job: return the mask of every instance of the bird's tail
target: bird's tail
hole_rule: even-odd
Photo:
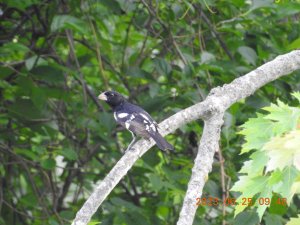
[[[157,133],[151,134],[149,135],[153,138],[156,143],[156,144],[161,150],[166,151],[164,150],[169,150],[174,151],[174,147],[163,138],[160,133],[156,132]]]

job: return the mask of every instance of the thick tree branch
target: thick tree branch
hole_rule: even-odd
[[[212,117],[208,120],[205,121],[203,132],[200,142],[197,156],[196,157],[194,166],[192,170],[192,174],[184,200],[177,225],[183,225],[192,224],[197,207],[196,204],[196,198],[201,197],[203,188],[208,178],[208,173],[212,170],[213,157],[215,152],[218,148],[218,143],[219,143],[221,127],[223,123],[223,113],[218,113],[218,115]]]
[[[212,89],[207,98],[202,102],[196,104],[177,113],[160,123],[161,133],[165,135],[175,131],[178,128],[197,119],[202,118],[205,122],[203,134],[200,142],[198,152],[190,181],[189,180],[188,188],[178,222],[177,224],[181,224],[188,225],[193,223],[193,219],[196,211],[196,198],[201,196],[204,184],[212,166],[213,156],[218,147],[221,127],[223,123],[223,115],[226,109],[236,102],[252,94],[258,89],[264,85],[280,77],[288,74],[300,68],[300,50],[296,50],[284,55],[278,57],[272,61],[265,64],[251,72],[243,76],[236,79],[232,82],[223,86]],[[98,208],[108,195],[134,164],[139,157],[140,157],[154,145],[153,141],[139,140],[133,147],[134,149],[125,153],[106,177],[102,181],[77,213],[72,225],[78,225],[87,224]]]
[[[236,79],[232,82],[221,87],[214,88],[210,93],[206,100],[203,103],[212,98],[216,100],[211,101],[212,105],[208,105],[208,107],[217,109],[213,111],[213,116],[207,120],[206,119],[203,134],[199,146],[198,152],[192,172],[191,178],[189,182],[188,187],[177,225],[192,225],[197,207],[195,203],[197,197],[201,197],[203,188],[209,172],[211,171],[213,162],[213,156],[219,147],[218,148],[221,127],[223,123],[222,119],[227,108],[236,102],[254,93],[258,89],[264,85],[284,75],[286,75],[300,68],[300,51],[298,50],[278,57],[272,61],[265,64],[245,75]]]

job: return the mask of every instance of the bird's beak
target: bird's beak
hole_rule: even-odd
[[[98,99],[106,101],[107,99],[107,97],[104,92],[102,93],[98,96]]]

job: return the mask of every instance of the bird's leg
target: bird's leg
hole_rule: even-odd
[[[132,145],[133,146],[137,139],[137,137],[132,131],[131,133],[133,138],[131,142],[125,152],[131,149]]]

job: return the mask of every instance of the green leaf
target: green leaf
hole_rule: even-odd
[[[75,215],[74,211],[68,210],[64,210],[60,212],[59,215],[66,220],[72,220],[73,219]]]
[[[282,179],[279,183],[274,186],[273,187],[273,191],[281,195],[282,197],[287,199],[287,203],[290,204],[291,200],[295,193],[294,194],[295,189],[298,190],[298,188],[294,186],[295,182],[300,175],[300,171],[298,170],[294,167],[286,167],[282,172]],[[296,186],[298,183],[297,181]]]
[[[27,53],[30,49],[25,45],[21,43],[17,42],[9,42],[11,43],[7,43],[2,46],[1,47],[0,49],[3,51],[7,51],[7,53],[17,52],[20,53],[20,52],[23,53]],[[0,53],[3,54],[3,52]]]
[[[124,1],[108,0],[102,0],[98,2],[100,3],[107,7],[108,10],[110,10],[116,14],[121,14],[122,12],[122,8],[125,12],[126,11],[132,7],[129,6],[135,5],[131,3],[133,2],[128,1]]]
[[[259,193],[263,190],[264,190],[268,178],[264,176],[250,177],[250,178],[247,176],[240,176],[239,179],[234,185],[231,189],[231,191],[233,191],[242,192],[244,197],[251,197],[258,193]]]
[[[60,155],[62,155],[68,159],[69,160],[76,160],[78,157],[77,153],[72,149],[70,148],[64,148],[64,149],[60,151]]]
[[[266,172],[271,171],[277,169],[283,170],[286,167],[292,166],[293,165],[300,170],[300,164],[298,160],[300,159],[300,130],[295,130],[288,133],[287,133],[283,136],[279,136],[273,138],[268,142],[264,145],[263,149],[267,154],[269,158],[267,165]]]
[[[167,62],[165,59],[161,58],[155,58],[154,61],[155,66],[157,70],[160,74],[161,75],[168,75],[171,71],[172,68],[171,67]]]
[[[160,217],[167,218],[168,214],[169,216],[170,211],[169,207],[165,206],[159,206],[156,212],[157,212],[157,213]]]
[[[244,129],[239,132],[239,133],[245,135],[245,138],[246,142],[243,146],[241,153],[249,152],[250,150],[255,149],[261,149],[263,146],[269,139],[272,135],[272,131],[273,123],[269,120],[265,119],[263,115],[261,114],[257,114],[257,118],[250,118],[246,123],[241,126]]]
[[[51,25],[51,31],[53,32],[57,31],[61,29],[72,29],[72,30],[80,32],[81,34],[85,34],[88,33],[88,27],[84,21],[78,18],[68,15],[56,15],[53,19]]]
[[[254,211],[250,211],[246,212],[243,212],[238,215],[235,219],[233,224],[236,225],[253,225],[258,223],[259,221],[259,219],[257,215]]]
[[[295,50],[300,48],[300,38],[298,38],[295,40],[287,46],[287,49],[290,51],[295,49]]]
[[[201,64],[206,63],[208,63],[215,60],[215,56],[212,54],[208,52],[204,51],[201,53]]]
[[[16,117],[20,119],[21,120],[36,120],[43,119],[46,117],[42,114],[44,114],[44,112],[40,110],[35,106],[31,100],[27,99],[17,99],[14,104],[8,107],[9,115],[13,116],[11,117]]]
[[[282,215],[286,213],[287,209],[287,205],[282,204],[278,204],[281,202],[282,197],[280,195],[276,194],[274,194],[271,200],[271,204],[269,209],[269,213],[273,214]]]
[[[0,75],[0,79],[4,79],[13,73],[13,70],[10,68],[3,66],[0,65],[0,71],[1,71]]]
[[[271,120],[278,122],[274,124],[273,129],[274,135],[280,135],[285,132],[296,129],[297,125],[300,115],[300,110],[299,108],[291,107],[285,104],[279,100],[277,100],[277,105],[272,103],[270,107],[266,107],[262,108],[270,113],[263,118],[265,118]]]
[[[293,1],[289,1],[288,5],[283,3],[286,2],[281,0],[277,0],[275,1],[280,3],[278,4],[276,4],[277,12],[278,19],[286,18],[295,14],[299,13],[300,9],[300,7],[299,0]],[[282,2],[283,4],[281,4]]]
[[[36,207],[36,206],[38,203],[37,195],[36,197],[33,193],[30,193],[26,194],[19,199],[20,203],[23,204],[24,204],[24,206],[29,208],[30,207]]]
[[[273,186],[275,184],[279,183],[282,179],[282,171],[278,170],[274,171],[273,171],[270,176],[268,180],[268,184],[269,186]]]
[[[55,220],[57,219],[51,218],[48,219],[48,224],[51,225],[59,225],[59,223]]]
[[[26,156],[27,158],[31,160],[36,161],[39,159],[37,155],[32,151],[29,149],[23,149],[17,148],[13,151],[16,151],[14,152],[22,156]]]
[[[44,105],[45,107],[46,99],[46,95],[45,91],[41,88],[37,87],[33,87],[32,90],[31,94],[31,98],[35,106],[40,109],[43,109]]]
[[[239,173],[244,173],[248,174],[248,176],[254,177],[259,175],[263,175],[264,168],[266,163],[268,162],[268,158],[265,152],[260,151],[256,151],[249,157],[253,160],[247,161],[245,162]]]
[[[267,213],[264,217],[264,220],[266,225],[283,225],[282,219],[283,221],[282,217],[281,217],[278,215],[268,213],[268,215]]]
[[[265,1],[257,0],[253,0],[252,3],[252,7],[251,5],[250,11],[252,11],[256,9],[263,8],[274,7],[274,3],[273,0],[263,0]]]
[[[242,193],[242,195],[238,197],[237,201],[238,205],[235,208],[235,216],[244,210],[248,205],[246,204],[242,204],[243,200],[243,198],[251,198],[255,195],[264,191],[267,183],[267,177],[265,176],[250,177],[248,176],[240,176],[239,179],[234,185],[231,189],[231,191],[243,192]]]
[[[291,94],[291,95],[295,97],[299,102],[300,104],[300,92],[295,92]]]
[[[126,210],[138,212],[138,213],[142,213],[143,211],[143,210],[132,203],[133,202],[127,201],[117,197],[113,197],[111,200],[112,203],[118,207],[119,207],[123,206],[122,207],[126,208]]]
[[[43,57],[37,56],[33,56],[25,60],[25,65],[28,71],[29,71],[35,66],[47,65],[47,61],[42,58]]]
[[[111,113],[105,112],[103,112],[98,115],[100,115],[99,119],[101,123],[101,126],[104,126],[106,129],[111,131],[116,125],[115,121],[113,119],[113,115],[112,117]]]
[[[149,86],[149,94],[151,98],[154,98],[159,92],[160,86],[156,83],[151,83]]]
[[[42,80],[47,81],[54,84],[60,83],[61,85],[64,81],[64,78],[63,71],[59,69],[52,66],[47,66],[41,65],[43,66],[39,66],[32,69],[31,72],[33,74],[34,78]]]
[[[45,169],[49,170],[54,169],[56,165],[56,161],[54,159],[50,158],[49,158],[47,159],[46,159],[41,162],[41,166]]]
[[[102,223],[99,221],[91,221],[87,224],[90,225],[98,225]]]
[[[2,59],[1,61],[19,61],[23,60],[28,52],[30,52],[30,50],[28,47],[21,43],[15,42],[9,42],[0,47],[0,59]],[[4,58],[9,58],[9,60],[3,60],[3,57]]]
[[[256,213],[257,211],[260,221],[261,221],[263,216],[266,209],[271,203],[272,193],[272,186],[267,186],[266,184],[265,188],[258,197],[255,203],[255,205],[257,208]],[[269,202],[270,204],[268,204]]]
[[[238,48],[238,51],[246,61],[248,63],[254,65],[256,65],[257,58],[257,54],[256,53],[252,48],[246,46],[242,46]]]
[[[134,66],[132,67],[128,67],[130,68],[126,71],[126,75],[138,78],[144,78],[150,75],[145,71],[139,68],[139,67]]]
[[[37,0],[8,0],[4,3],[8,4],[8,6],[13,7],[20,8],[18,9],[24,10],[34,4],[37,4],[41,1]]]
[[[163,182],[158,175],[154,174],[150,174],[150,176],[148,178],[150,183],[154,190],[158,192],[159,191],[163,188],[164,184]]]
[[[299,225],[300,223],[300,214],[298,214],[298,218],[291,218],[290,221],[285,225]]]

